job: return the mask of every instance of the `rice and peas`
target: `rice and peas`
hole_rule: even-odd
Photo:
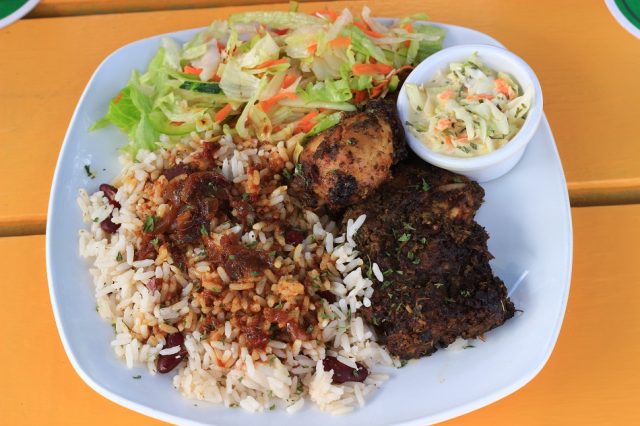
[[[123,359],[129,368],[138,363],[146,364],[150,373],[156,374],[158,355],[172,356],[181,350],[180,346],[166,347],[168,334],[182,333],[187,354],[173,379],[174,386],[186,397],[257,411],[285,407],[290,413],[299,410],[307,400],[332,413],[342,413],[364,403],[364,399],[387,378],[376,372],[377,367],[395,364],[386,350],[377,344],[373,332],[357,313],[362,306],[370,306],[373,279],[381,274],[377,265],[368,266],[359,256],[353,237],[365,220],[364,216],[350,220],[343,235],[335,223],[301,207],[286,191],[285,169],[294,174],[294,166],[290,160],[294,146],[283,143],[259,145],[255,140],[237,144],[229,137],[221,137],[213,159],[239,198],[259,179],[256,203],[273,217],[272,221],[261,220],[243,231],[239,223],[211,221],[210,239],[238,233],[243,244],[266,253],[278,252],[271,266],[258,276],[250,276],[234,282],[224,268],[209,261],[202,247],[194,246],[187,251],[186,267],[180,270],[163,245],[154,259],[135,260],[135,253],[144,235],[145,219],[162,211],[166,202],[160,194],[168,182],[162,171],[176,164],[188,164],[202,155],[203,143],[195,134],[174,147],[153,152],[140,151],[135,162],[125,155],[121,157],[123,172],[113,183],[118,188],[114,198],[121,208],[114,207],[102,190],[89,195],[83,189],[78,199],[85,221],[91,228],[80,230],[80,254],[91,260],[98,313],[114,325],[115,337],[111,345],[117,356]],[[271,339],[264,349],[249,350],[241,329],[235,322],[240,315],[253,315],[270,308],[312,317],[316,320],[306,331],[310,339],[287,341]],[[355,369],[362,365],[371,372],[363,382],[332,383],[333,371],[324,371],[323,361],[327,356],[334,357],[342,364]],[[305,237],[300,244],[287,244],[280,222],[302,231]],[[101,228],[100,223],[109,217],[119,228],[111,235]],[[333,303],[329,302],[316,294],[328,291],[336,297]],[[202,324],[212,318],[217,325],[203,330]],[[215,303],[205,303],[205,294],[215,298]],[[274,173],[274,162],[285,168]]]

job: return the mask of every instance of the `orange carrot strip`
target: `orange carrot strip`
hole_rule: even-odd
[[[312,55],[316,55],[315,54],[317,50],[317,43],[313,42],[315,43],[310,44],[307,48],[308,53]]]
[[[289,74],[286,74],[283,80],[282,87],[284,89],[288,88],[290,86],[296,81],[297,77],[298,76],[292,73],[287,73]]]
[[[442,118],[444,119],[440,119],[435,127],[435,130],[438,131],[442,131],[450,127],[452,123],[451,120],[450,120],[446,118]]]
[[[195,75],[199,75],[202,71],[202,69],[200,68],[194,67],[190,65],[186,65],[184,68],[184,73],[189,74]]]
[[[281,100],[286,98],[293,99],[297,96],[293,93],[287,92],[280,92],[270,98],[260,102],[259,103],[260,108],[265,112],[266,112]]]
[[[368,94],[367,90],[355,90],[354,93],[354,102],[357,104],[364,102],[367,98]]]
[[[231,112],[232,112],[233,108],[231,104],[227,104],[215,114],[214,118],[216,122],[220,122],[227,118]]]
[[[494,80],[494,84],[496,89],[498,92],[503,94],[508,97],[509,95],[509,91],[510,87],[509,86],[505,80],[501,78],[498,78]]]
[[[452,90],[446,90],[437,95],[437,96],[440,100],[445,101],[449,99],[454,94]]]
[[[355,25],[359,28],[367,35],[374,38],[383,38],[386,36],[385,35],[378,32],[372,30],[365,24],[361,22],[355,21],[352,23]]]
[[[388,65],[379,63],[377,64],[353,64],[352,69],[353,74],[357,76],[364,75],[382,74],[385,75],[394,70],[394,68]]]
[[[307,133],[312,129],[315,124],[316,123],[311,120],[319,114],[318,111],[312,111],[301,118],[298,124],[294,130],[294,133],[302,132]]]
[[[387,86],[389,82],[389,79],[385,79],[380,82],[381,83],[375,86],[371,89],[370,94],[371,99],[373,99],[379,96]]]
[[[326,9],[324,10],[317,11],[313,14],[326,16],[331,22],[335,22],[339,15],[336,11]]]
[[[268,60],[256,66],[255,69],[258,69],[265,68],[284,63],[288,63],[290,59],[284,58],[280,58],[282,59],[276,59]]]
[[[348,47],[350,46],[352,41],[351,37],[345,36],[347,37],[338,37],[330,41],[329,44],[330,46],[335,48],[344,47]]]

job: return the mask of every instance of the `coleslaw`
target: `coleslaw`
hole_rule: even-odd
[[[523,90],[508,74],[495,71],[485,66],[475,54],[464,63],[451,63],[448,68],[437,73],[429,83],[420,86],[407,83],[405,88],[410,106],[409,120],[408,124],[412,133],[433,151],[452,156],[465,157],[484,155],[499,149],[511,140],[523,126],[530,108],[533,97],[533,90],[530,86]]]

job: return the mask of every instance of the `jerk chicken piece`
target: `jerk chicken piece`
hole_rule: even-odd
[[[301,172],[296,174],[292,180],[290,187],[291,194],[299,198],[311,209],[327,205],[330,210],[336,211],[364,199],[385,181],[391,177],[391,167],[406,156],[406,147],[401,127],[396,117],[394,103],[382,99],[366,103],[359,111],[346,114],[339,124],[313,137],[305,146],[299,160]]]
[[[397,168],[394,179],[381,186],[377,192],[364,202],[351,207],[346,211],[344,220],[366,214],[367,219],[355,238],[362,257],[377,263],[384,275],[383,283],[375,281],[371,308],[364,308],[364,317],[375,327],[380,339],[391,353],[405,359],[430,355],[440,347],[446,347],[458,337],[474,338],[502,324],[514,315],[514,308],[503,282],[493,275],[489,262],[492,257],[487,248],[488,234],[472,219],[482,202],[484,191],[478,184],[458,175],[433,167],[419,160],[414,160]]]

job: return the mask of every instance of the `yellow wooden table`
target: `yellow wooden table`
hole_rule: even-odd
[[[0,266],[5,273],[2,281],[0,365],[5,366],[0,397],[0,424],[160,424],[112,403],[95,393],[74,373],[62,349],[51,311],[46,284],[43,234],[51,178],[64,133],[81,92],[98,64],[111,52],[126,43],[155,34],[206,25],[241,9],[286,9],[286,4],[192,10],[210,5],[264,3],[269,0],[167,0],[161,3],[150,0],[43,0],[30,17],[0,31],[0,200]],[[371,0],[367,2],[378,16],[398,16],[426,10],[433,20],[471,27],[492,35],[528,61],[541,79],[545,97],[545,110],[559,147],[573,205],[640,203],[640,163],[633,100],[640,98],[640,89],[635,80],[640,73],[640,43],[617,25],[601,1],[544,1],[530,2],[454,0],[407,1]],[[640,424],[640,372],[636,365],[640,355],[640,318],[635,309],[640,301],[640,270],[635,266],[640,255],[640,205],[573,208],[575,237],[574,272],[565,322],[555,350],[543,371],[520,391],[492,405],[450,422],[454,424]],[[350,5],[358,10],[365,2],[329,2],[301,4],[303,10]],[[152,11],[160,6],[185,10]]]
[[[565,1],[512,2],[484,1],[407,0],[400,2],[385,0],[373,0],[368,3],[379,16],[397,16],[427,10],[435,21],[459,24],[483,31],[502,41],[529,62],[539,75],[545,96],[545,110],[552,127],[563,162],[572,200],[575,205],[640,202],[640,152],[637,148],[636,123],[637,110],[631,100],[640,98],[640,85],[622,82],[633,82],[640,73],[640,43],[618,26],[600,1]],[[111,52],[126,43],[155,34],[205,25],[214,19],[222,19],[241,8],[227,8],[98,15],[24,20],[0,31],[0,97],[0,168],[9,179],[0,181],[0,235],[9,235],[43,232],[51,177],[62,140],[72,112],[87,81],[100,62]],[[349,4],[359,10],[364,2],[329,2],[336,9]],[[319,9],[329,3],[302,3],[303,10]],[[282,4],[252,6],[248,8],[282,9],[287,6]]]
[[[573,208],[575,238],[574,271],[566,317],[554,352],[542,372],[522,389],[500,401],[455,420],[451,424],[485,425],[502,424],[533,425],[640,424],[640,370],[637,365],[640,354],[640,315],[636,312],[640,301],[640,271],[638,267],[640,232],[640,205]],[[0,332],[2,339],[0,363],[4,368],[0,401],[0,425],[148,425],[160,423],[111,403],[93,391],[75,374],[64,352],[56,330],[50,305],[44,266],[44,236],[0,237],[0,269],[4,271]],[[608,243],[616,240],[616,248]]]

